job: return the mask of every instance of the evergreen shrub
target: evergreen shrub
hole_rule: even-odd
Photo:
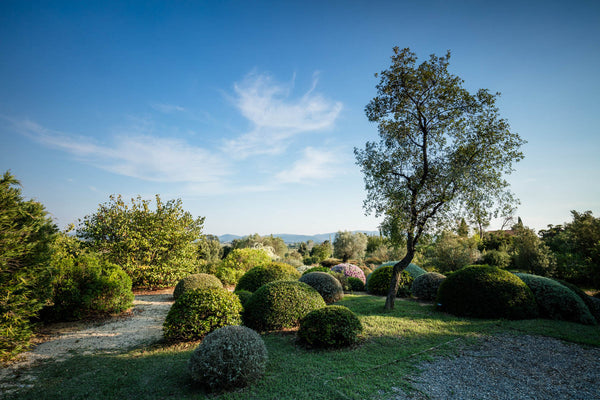
[[[245,290],[236,290],[235,289],[234,294],[237,295],[240,300],[241,303],[243,307],[244,306],[248,299],[252,296],[252,292]]]
[[[262,266],[253,267],[241,277],[236,286],[236,290],[246,290],[250,292],[254,292],[264,284],[279,280],[291,280],[298,279],[300,275],[296,268],[288,264],[275,262]]]
[[[305,275],[312,272],[329,272],[330,270],[330,268],[326,267],[318,266],[320,267],[314,267],[310,268],[303,272],[303,275]]]
[[[184,293],[190,290],[197,289],[201,289],[213,287],[218,288],[223,288],[223,284],[221,282],[216,276],[210,274],[202,273],[189,275],[180,280],[175,287],[173,293],[173,298],[176,300]]]
[[[312,272],[301,277],[299,281],[307,284],[314,288],[324,299],[325,303],[330,304],[335,302],[343,298],[344,292],[341,284],[335,277],[325,272]]]
[[[503,269],[509,267],[511,262],[511,257],[506,251],[494,250],[489,250],[484,253],[482,258],[484,264],[497,267]]]
[[[411,292],[413,296],[425,300],[435,300],[440,285],[442,281],[446,278],[444,275],[434,272],[429,272],[419,276],[413,281],[411,288]]]
[[[393,267],[392,265],[386,265],[378,268],[367,277],[366,289],[368,293],[376,295],[387,295],[388,291],[389,291],[392,277]],[[410,288],[414,279],[405,269],[400,275],[399,286],[397,294],[398,297],[410,297]]]
[[[348,282],[351,291],[363,291],[365,290],[365,286],[363,282],[359,279],[354,277],[348,277]]]
[[[356,315],[350,310],[343,306],[331,305],[326,307],[312,311],[301,320],[298,335],[301,342],[313,347],[338,348],[351,345],[357,342],[358,336],[363,330],[362,324]]]

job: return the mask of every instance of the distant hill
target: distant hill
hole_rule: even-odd
[[[334,240],[336,232],[330,232],[332,233],[327,233],[312,235],[284,234],[273,234],[274,237],[281,237],[286,244],[290,244],[309,241],[307,240],[312,240],[316,243],[320,243],[326,240]],[[243,236],[229,234],[218,236],[221,243],[229,243],[235,239],[241,239]],[[368,235],[377,235],[380,233],[377,231],[353,231],[353,233],[360,232],[364,233]]]

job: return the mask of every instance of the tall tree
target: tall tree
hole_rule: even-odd
[[[360,258],[364,257],[365,252],[367,245],[367,236],[361,232],[354,233],[347,231],[337,231],[333,244],[334,250],[334,256],[342,259],[344,263],[353,258]]]
[[[392,279],[385,306],[388,310],[393,308],[401,272],[408,266],[415,254],[415,248],[423,234],[456,219],[460,212],[473,210],[478,204],[494,204],[506,197],[509,185],[503,177],[513,171],[512,164],[524,157],[519,149],[524,142],[517,134],[510,131],[507,121],[500,118],[495,99],[500,95],[481,89],[472,94],[462,87],[463,80],[448,71],[450,52],[442,57],[431,55],[430,59],[416,66],[417,56],[407,48],[401,50],[395,47],[390,68],[381,72],[376,95],[365,108],[369,121],[378,122],[380,142],[367,142],[364,150],[355,149],[357,163],[363,170],[367,195],[364,205],[366,212],[385,217],[382,226],[392,240],[406,239],[406,256],[394,266]]]

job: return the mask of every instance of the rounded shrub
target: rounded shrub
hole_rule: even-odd
[[[342,286],[336,278],[325,272],[312,272],[301,277],[299,281],[307,284],[315,289],[324,299],[325,303],[329,304],[337,301],[343,298],[344,294]]]
[[[437,300],[438,306],[444,311],[460,316],[483,318],[495,318],[520,319],[533,318],[537,316],[537,307],[532,292],[523,281],[510,272],[486,265],[466,266],[448,276],[441,284],[438,291]]]
[[[173,297],[176,301],[184,292],[195,289],[203,289],[212,287],[219,288],[223,288],[223,283],[215,276],[210,274],[202,273],[190,275],[180,280],[175,287],[173,293]]]
[[[484,253],[482,258],[484,263],[491,266],[495,266],[501,268],[506,268],[510,265],[511,261],[511,257],[508,253],[504,251],[494,250],[489,250]]]
[[[434,272],[429,272],[415,278],[413,282],[411,287],[411,291],[412,295],[418,298],[425,300],[435,300],[440,285],[442,281],[446,278],[444,275]]]
[[[216,276],[226,285],[235,285],[244,274],[249,270],[254,267],[270,264],[272,261],[269,255],[262,249],[242,248],[240,249],[232,249],[229,253],[219,264],[216,268]]]
[[[363,330],[362,324],[356,315],[350,310],[343,306],[332,305],[312,311],[301,320],[298,335],[300,341],[313,347],[337,348],[351,345],[357,342],[358,336]]]
[[[560,283],[570,289],[581,298],[588,308],[590,312],[599,324],[600,322],[600,299],[591,296],[587,294],[577,286],[571,283],[560,280],[556,280]]]
[[[222,288],[207,288],[205,289],[194,289],[183,293],[175,302],[169,311],[163,325],[164,337],[169,340],[194,340],[201,339],[206,335],[218,328],[229,325],[239,325],[241,321],[240,315],[242,307],[238,296]]]
[[[393,265],[389,265],[378,268],[369,275],[366,284],[366,289],[368,293],[376,295],[387,295],[388,291],[389,291],[392,277]],[[410,287],[414,279],[405,269],[400,275],[399,286],[397,294],[398,297],[408,297],[410,294]]]
[[[300,273],[292,266],[288,264],[274,262],[263,266],[259,266],[252,268],[241,277],[236,286],[236,290],[246,290],[254,293],[259,287],[267,283],[279,280],[292,280],[300,278]]]
[[[348,277],[348,282],[351,291],[363,291],[365,290],[365,286],[363,282],[359,279],[354,277]]]
[[[342,263],[335,266],[331,268],[332,271],[337,272],[343,273],[346,277],[352,277],[360,279],[364,283],[366,283],[366,278],[364,273],[362,269],[355,265],[346,263]]]
[[[268,358],[268,353],[264,341],[255,331],[243,326],[227,326],[218,329],[206,336],[202,342],[192,354],[188,362],[188,368],[193,380],[211,391],[218,390],[228,390],[247,386],[261,378],[264,373]]]
[[[331,268],[319,266],[318,267],[314,267],[310,268],[303,272],[303,275],[305,275],[312,272],[329,272]]]
[[[314,309],[325,307],[325,302],[320,294],[313,288],[304,282],[296,281],[275,281],[262,286],[252,295],[245,305],[243,315],[243,320],[245,325],[258,331],[266,331],[297,327],[301,318]]]
[[[245,290],[238,290],[234,291],[234,294],[238,296],[243,307],[246,302],[252,295],[252,292]]]
[[[410,263],[405,269],[406,272],[414,279],[419,276],[424,274],[428,272],[421,268],[417,265],[413,263]],[[382,267],[392,266],[392,267],[400,261],[390,261],[382,264],[378,267],[375,269],[378,269]]]
[[[540,316],[551,319],[562,320],[592,325],[596,323],[595,319],[582,299],[570,289],[556,281],[549,278],[523,273],[514,274],[519,277],[532,291],[540,313]]]

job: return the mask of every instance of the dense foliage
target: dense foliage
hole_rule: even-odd
[[[335,277],[328,273],[324,272],[311,272],[311,273],[304,275],[300,278],[300,282],[303,282],[314,288],[324,299],[325,303],[330,304],[335,302],[343,298],[344,294],[342,285]]]
[[[387,295],[392,281],[393,265],[388,265],[376,269],[367,277],[366,288],[368,293],[378,295]],[[410,288],[414,279],[408,271],[404,270],[400,275],[398,289],[396,295],[399,297],[410,297]]]
[[[342,263],[344,264],[339,264],[331,268],[332,271],[337,272],[343,273],[347,277],[352,277],[360,279],[364,283],[366,283],[366,278],[364,273],[362,269],[355,265],[346,263]]]
[[[171,307],[163,325],[164,335],[167,340],[198,340],[218,328],[229,325],[239,325],[241,321],[240,313],[243,309],[238,296],[222,288],[208,288],[191,290],[182,294]]]
[[[313,288],[305,283],[297,281],[276,281],[266,284],[259,288],[245,304],[243,316],[244,324],[249,327],[258,331],[266,331],[297,327],[301,319],[312,310],[324,307],[326,305],[320,294]]]
[[[131,206],[127,205],[120,195],[111,196],[109,202],[100,205],[96,213],[86,216],[80,224],[77,233],[91,248],[100,253],[109,261],[122,267],[132,279],[134,287],[145,287],[154,288],[174,286],[181,278],[195,272],[197,267],[196,246],[193,242],[201,237],[204,218],[194,219],[190,213],[183,210],[181,199],[162,202],[157,194],[155,210],[151,210],[151,202],[140,197],[131,200]]]
[[[262,249],[241,248],[239,249],[234,249],[218,264],[216,271],[216,275],[225,285],[235,285],[244,274],[252,268],[259,266],[264,266],[271,263],[272,261],[271,257]]]
[[[334,257],[342,259],[345,264],[350,259],[360,259],[364,257],[367,245],[367,236],[361,232],[354,233],[347,231],[337,231],[333,244],[334,252],[333,251]]]
[[[197,289],[204,289],[212,287],[217,288],[223,288],[222,282],[215,276],[213,275],[202,273],[197,274],[192,274],[185,277],[178,282],[174,289],[173,294],[173,298],[176,300],[184,293],[190,290]]]
[[[503,269],[508,268],[511,264],[511,256],[505,251],[496,250],[492,249],[487,251],[483,253],[482,259],[484,264],[497,267]]]
[[[414,263],[410,263],[404,270],[405,271],[414,279],[421,275],[422,275],[428,272]],[[390,266],[394,267],[393,266],[399,262],[397,261],[391,261],[382,264],[375,269],[377,269],[383,267]]]
[[[517,269],[527,271],[532,274],[548,276],[552,276],[555,266],[554,258],[550,250],[536,234],[533,230],[522,226],[515,226],[514,229],[515,234],[512,241],[513,261],[513,266]]]
[[[358,336],[363,330],[362,324],[356,315],[346,307],[342,306],[332,305],[312,311],[301,320],[298,335],[300,341],[310,346],[328,348],[338,348],[348,346],[354,344],[358,341]]]
[[[600,299],[589,295],[582,290],[574,284],[564,281],[558,281],[563,285],[571,290],[583,300],[592,315],[600,325]]]
[[[221,245],[220,241],[218,237],[213,235],[202,235],[196,243],[197,249],[196,248],[197,256],[200,260],[203,260],[207,263],[215,263],[221,260],[223,253],[223,249]]]
[[[352,277],[348,277],[348,284],[351,291],[364,291],[365,289],[365,283],[361,280],[357,278]]]
[[[240,300],[241,303],[243,307],[244,306],[248,299],[252,296],[252,292],[245,290],[236,290],[235,289],[234,294],[237,295]]]
[[[254,248],[261,248],[270,252],[274,255],[274,258],[279,259],[284,258],[289,249],[282,238],[271,235],[267,236],[261,236],[256,233],[255,234],[244,237],[240,239],[234,239],[231,244],[233,249]]]
[[[415,297],[425,300],[435,300],[437,296],[438,289],[442,282],[446,278],[444,275],[434,272],[431,272],[421,275],[414,279],[411,288],[411,294]]]
[[[293,267],[284,263],[272,262],[272,263],[262,266],[253,267],[242,276],[236,286],[236,290],[246,290],[250,292],[255,292],[258,288],[267,283],[279,280],[292,280],[300,278],[300,273]]]
[[[221,391],[244,387],[249,385],[261,378],[264,373],[268,359],[268,353],[263,340],[254,330],[241,326],[227,326],[218,329],[207,335],[202,342],[191,355],[188,366],[192,379],[211,391]]]
[[[523,281],[513,274],[499,268],[482,265],[483,266],[468,266],[448,276],[439,287],[437,298],[437,302],[441,310],[460,316],[483,318],[525,319],[536,317],[538,313],[535,300],[531,291]]]
[[[19,181],[7,171],[0,180],[0,360],[7,359],[27,349],[32,332],[31,318],[35,317],[50,294],[48,283],[50,278],[49,273],[50,246],[57,230],[41,204],[32,200],[27,201],[23,199]]]
[[[515,274],[530,288],[535,298],[541,316],[546,318],[563,320],[585,324],[596,324],[595,318],[591,314],[587,306],[579,296],[571,290],[558,282],[549,278],[522,273]]]
[[[480,255],[476,241],[471,238],[461,236],[445,231],[438,237],[433,246],[431,246],[428,256],[430,267],[442,273],[452,272],[460,269],[468,265],[472,265],[479,259]]]
[[[301,274],[304,275],[305,275],[309,273],[316,272],[329,272],[331,268],[319,266],[317,267],[313,267],[308,269]]]

